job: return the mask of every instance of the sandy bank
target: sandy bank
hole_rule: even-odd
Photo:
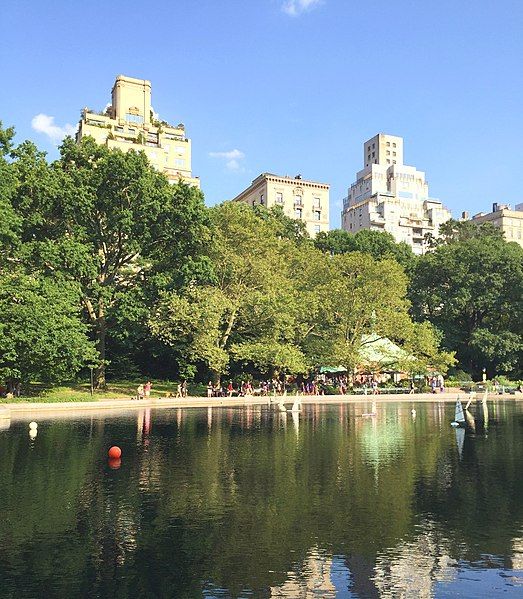
[[[4,404],[0,406],[0,419],[16,417],[22,419],[30,418],[38,416],[47,418],[60,415],[77,416],[105,412],[125,412],[148,408],[160,409],[165,408],[205,408],[238,407],[266,405],[271,401],[275,401],[273,397],[252,397],[214,398],[188,397],[183,399],[167,398],[150,398],[146,400],[116,399],[85,402],[66,402],[60,403],[26,402]],[[410,403],[431,402],[454,402],[460,396],[462,400],[468,396],[464,393],[446,392],[435,394],[412,394],[349,395],[301,396],[302,404],[346,404],[362,402],[406,402]],[[523,400],[523,394],[519,393],[515,395],[489,395],[489,400]],[[292,404],[296,396],[290,395],[283,398],[285,404]],[[282,399],[278,397],[276,401]]]

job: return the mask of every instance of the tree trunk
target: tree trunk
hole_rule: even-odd
[[[215,370],[211,369],[210,370],[211,374],[211,378],[213,385],[219,387],[221,384],[221,373]]]
[[[106,340],[107,326],[103,309],[103,307],[100,307],[97,325],[97,332],[96,334],[97,338],[96,343],[99,356],[99,363],[95,375],[95,387],[98,389],[102,389],[106,387],[105,368],[106,370]]]

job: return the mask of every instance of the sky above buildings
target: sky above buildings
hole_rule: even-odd
[[[426,172],[431,196],[441,199],[453,213],[489,211],[493,202],[522,203],[523,193],[519,185],[523,159],[523,5],[515,0],[460,2],[445,0],[356,2],[349,0],[184,0],[88,2],[21,0],[4,0],[0,3],[1,41],[0,120],[16,127],[18,141],[29,138],[55,159],[60,136],[75,130],[82,106],[101,111],[109,101],[114,78],[119,74],[151,80],[153,106],[161,118],[173,123],[183,122],[193,145],[192,166],[210,205],[235,196],[263,171],[331,183],[331,228],[340,225],[341,200],[363,164],[362,143],[380,131],[405,138],[405,162]]]

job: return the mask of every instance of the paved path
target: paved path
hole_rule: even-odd
[[[182,408],[235,407],[267,405],[270,400],[275,401],[274,396],[267,397],[250,397],[214,398],[188,397],[183,399],[167,398],[150,398],[146,400],[116,399],[85,402],[66,402],[60,403],[26,402],[5,404],[0,407],[0,420],[12,417],[19,417],[23,419],[39,416],[51,417],[56,416],[75,416],[112,411],[123,412],[146,408]],[[459,397],[464,400],[468,395],[463,392],[445,392],[436,394],[411,394],[347,395],[301,396],[302,404],[335,404],[365,402],[407,402],[411,403],[422,402],[454,402]],[[489,394],[489,399],[523,400],[523,394],[519,393],[515,395],[499,395]],[[291,404],[295,400],[295,395],[287,395],[283,400],[287,404]],[[279,395],[276,400],[282,399]]]

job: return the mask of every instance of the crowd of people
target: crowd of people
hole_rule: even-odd
[[[382,391],[386,392],[387,388],[379,388],[383,381],[374,375],[360,374],[353,376],[342,374],[330,375],[320,374],[309,378],[287,377],[284,381],[277,378],[263,380],[256,384],[246,379],[234,384],[233,380],[216,383],[210,380],[206,387],[206,394],[208,398],[219,397],[234,397],[281,395],[286,392],[312,396],[318,396],[336,393],[343,395],[357,393],[377,395]],[[426,382],[430,387],[433,393],[444,392],[444,380],[442,375],[435,375],[428,378]],[[184,398],[188,397],[188,388],[187,381],[183,380],[177,384],[176,394],[168,392],[167,397]],[[140,384],[137,389],[137,399],[145,399],[151,396],[152,382],[148,381],[144,384]],[[404,390],[413,395],[418,388],[412,379]]]

